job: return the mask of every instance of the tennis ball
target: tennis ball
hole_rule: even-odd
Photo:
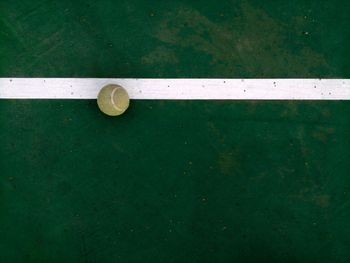
[[[111,84],[102,88],[99,93],[97,99],[97,103],[100,110],[107,115],[112,116],[117,116],[122,114],[128,109],[129,105],[129,96],[126,90],[122,87],[118,85],[112,84]]]

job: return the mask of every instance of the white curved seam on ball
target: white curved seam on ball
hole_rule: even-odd
[[[111,101],[114,108],[115,109],[119,111],[124,111],[116,105],[113,98],[114,98],[114,95],[118,88],[114,88],[111,94]]]

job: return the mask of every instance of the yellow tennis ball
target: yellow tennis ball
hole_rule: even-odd
[[[107,115],[112,116],[117,116],[122,114],[128,109],[129,105],[129,96],[126,90],[122,87],[118,85],[112,84],[111,84],[102,88],[99,93],[97,99],[97,104],[101,111]]]

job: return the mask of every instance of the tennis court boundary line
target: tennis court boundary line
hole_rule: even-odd
[[[96,99],[99,91],[102,87],[108,84],[118,84],[124,87],[128,92],[131,99],[142,100],[350,100],[350,79],[203,79],[196,79],[184,78],[172,79],[112,78],[0,78],[0,99]]]

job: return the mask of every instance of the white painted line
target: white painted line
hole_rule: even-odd
[[[96,99],[99,91],[102,87],[108,84],[118,84],[124,87],[128,92],[131,99],[156,100],[350,100],[350,79],[108,79],[86,78],[0,78],[0,98],[5,99]]]

